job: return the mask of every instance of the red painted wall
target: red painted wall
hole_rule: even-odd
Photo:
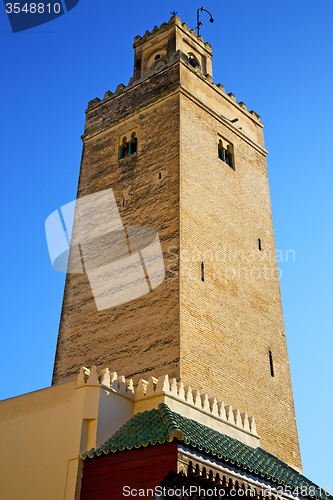
[[[84,464],[81,495],[80,500],[112,500],[141,499],[152,499],[155,495],[139,496],[139,489],[153,489],[157,486],[170,470],[177,471],[177,443],[173,442],[164,444],[115,453],[85,460]],[[127,496],[123,494],[123,486],[129,486],[131,490],[137,490],[137,497],[135,494]]]

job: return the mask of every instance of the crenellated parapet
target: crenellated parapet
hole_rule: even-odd
[[[176,15],[173,15],[168,22],[163,22],[159,27],[155,25],[150,33],[147,29],[143,36],[137,35],[134,39],[133,49],[144,43],[148,41],[155,36],[160,34],[174,26],[176,26],[182,30],[188,35],[192,37],[195,42],[203,45],[205,49],[213,55],[212,48],[210,43],[204,41],[201,35],[198,37],[194,29],[190,29],[186,23],[182,22],[180,18]]]
[[[228,93],[227,94],[224,87],[221,83],[217,83],[216,87],[220,93],[224,95],[224,97],[227,97],[229,101],[237,105],[237,107],[241,108],[243,112],[247,115],[252,115],[250,116],[256,120],[256,121],[261,122],[261,118],[260,115],[253,110],[249,111],[246,105],[243,101],[237,101],[236,97],[232,92]]]
[[[177,62],[184,64],[200,78],[208,83],[225,98],[242,110],[244,114],[260,123],[260,116],[253,111],[249,111],[243,101],[237,102],[235,95],[231,92],[227,94],[221,84],[215,85],[212,76],[212,58],[213,54],[211,45],[203,40],[202,36],[198,37],[194,29],[190,29],[186,23],[182,22],[178,16],[174,14],[169,21],[153,28],[151,32],[147,30],[143,36],[138,35],[134,39],[134,72],[127,85],[119,84],[114,92],[108,90],[101,101],[100,97],[89,101],[86,113],[91,111],[104,103],[116,98],[128,90],[168,68]]]
[[[136,84],[137,84],[144,80],[148,74],[147,72],[142,79],[138,81],[133,76],[129,81],[127,86],[121,83],[116,88],[114,92],[109,90],[105,92],[103,99],[97,97],[90,101],[89,101],[86,113],[94,109],[100,105],[113,99],[128,90]],[[237,102],[236,96],[232,93],[226,93],[223,85],[219,83],[215,85],[213,82],[211,82],[216,90],[232,103],[241,109],[243,113],[255,120],[256,122],[261,123],[261,116],[253,110],[249,111],[245,103],[242,101]],[[189,66],[189,61],[186,55],[179,51],[173,56],[172,65],[176,60],[181,61]],[[153,74],[155,74],[161,71],[167,67],[167,65],[162,65],[154,69]],[[202,77],[202,75],[200,75],[203,79],[210,81],[209,76]]]
[[[108,368],[106,368],[98,372],[96,366],[94,366],[89,369],[85,367],[81,367],[79,374],[76,381],[76,387],[87,386],[94,386],[99,385],[109,389],[114,392],[127,397],[133,399],[134,392],[133,379],[127,379],[123,376],[118,376],[116,372],[110,372]]]
[[[140,379],[135,388],[132,379],[127,379],[123,376],[118,376],[117,372],[111,372],[106,368],[98,372],[95,366],[90,369],[81,367],[76,384],[76,388],[93,386],[103,388],[111,394],[113,393],[132,401],[134,414],[155,408],[161,403],[165,403],[174,411],[186,417],[199,422],[209,427],[254,447],[258,447],[260,440],[257,431],[254,417],[250,416],[238,409],[233,409],[230,404],[225,404],[214,397],[210,397],[207,393],[202,393],[188,385],[184,386],[183,382],[175,379],[169,379],[168,374],[156,378],[152,376],[148,380]]]
[[[125,93],[140,87],[159,74],[162,79],[164,73],[174,64],[179,63],[184,66],[212,88],[216,92],[221,96],[221,103],[223,107],[223,101],[227,101],[227,106],[231,105],[236,108],[236,115],[240,111],[243,118],[248,118],[261,126],[260,116],[255,111],[248,111],[247,107],[243,101],[238,101],[232,92],[227,93],[221,84],[214,85],[212,69],[212,58],[213,54],[211,45],[203,40],[202,35],[198,37],[194,29],[190,29],[187,24],[182,22],[178,16],[174,14],[169,21],[153,28],[151,32],[147,30],[143,36],[135,36],[134,41],[134,72],[127,85],[120,83],[114,91],[106,91],[102,100],[97,97],[89,102],[86,114],[110,101],[126,99]],[[165,84],[168,85],[168,75],[165,73]],[[239,124],[234,127],[243,130]],[[182,87],[182,80],[180,76],[180,87]]]

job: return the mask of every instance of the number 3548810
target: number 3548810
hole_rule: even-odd
[[[46,4],[42,3],[33,3],[27,2],[21,8],[21,3],[6,3],[6,11],[8,14],[13,13],[18,13],[22,12],[27,13],[33,13],[31,14],[38,13],[42,14],[45,13],[53,13],[57,14],[60,13],[61,7],[59,3],[50,4],[50,3]]]

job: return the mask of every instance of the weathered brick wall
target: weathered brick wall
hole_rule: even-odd
[[[95,364],[99,367],[117,371],[120,375],[133,376],[135,382],[141,374],[158,376],[166,373],[179,378],[179,281],[170,279],[179,265],[168,268],[174,258],[168,251],[179,248],[179,94],[168,94],[170,80],[173,84],[180,69],[173,67],[164,76],[164,83],[160,75],[150,83],[151,89],[146,93],[147,84],[138,86],[107,102],[88,114],[86,132],[96,131],[99,126],[106,127],[102,133],[85,136],[77,198],[109,188],[113,189],[124,226],[135,225],[152,227],[158,232],[164,256],[166,275],[164,282],[151,292],[135,300],[111,309],[97,311],[87,274],[67,274],[53,378],[53,383],[59,383],[76,376],[81,366]],[[139,139],[137,156],[118,161],[118,137],[132,127],[137,127]],[[125,197],[125,209],[121,206]],[[104,126],[111,121],[111,127]]]
[[[85,127],[85,134],[91,133],[114,122],[119,122],[120,119],[125,119],[135,112],[153,102],[157,99],[161,98],[161,94],[166,93],[179,86],[179,65],[173,65],[166,70],[142,81],[141,83],[132,88],[130,88],[119,95],[115,95],[110,99],[108,99],[95,108],[87,112]]]
[[[279,285],[265,154],[245,140],[239,133],[216,114],[205,112],[199,101],[195,102],[187,94],[181,97],[180,117],[181,123],[180,204],[181,236],[180,331],[181,377],[183,382],[219,398],[225,403],[255,416],[262,447],[295,467],[301,466]],[[218,133],[234,145],[235,171],[218,158]],[[275,376],[271,377],[269,351],[273,354]],[[201,262],[204,262],[204,281],[201,280]],[[261,238],[262,250],[257,247]]]

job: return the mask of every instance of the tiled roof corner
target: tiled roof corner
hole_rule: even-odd
[[[261,448],[254,448],[206,426],[172,411],[165,403],[161,403],[158,408],[136,414],[99,448],[87,451],[81,456],[83,460],[111,453],[170,442],[174,439],[196,450],[240,469],[253,476],[267,480],[274,484],[288,488],[307,488],[314,487],[316,493],[314,497],[323,500],[333,500],[332,496],[324,496],[320,488],[297,471]]]
[[[160,403],[158,407],[158,409],[167,427],[169,434],[170,438],[175,438],[180,440],[180,441],[184,440],[184,434],[179,428],[176,421],[173,416],[174,415],[173,413],[168,406],[164,403]]]
[[[101,446],[96,449],[92,449],[82,454],[81,458],[84,459],[125,450],[129,450],[136,448],[165,443],[173,440],[169,433],[167,426],[163,419],[162,415],[158,409],[153,409],[136,415],[127,422],[112,436]]]

